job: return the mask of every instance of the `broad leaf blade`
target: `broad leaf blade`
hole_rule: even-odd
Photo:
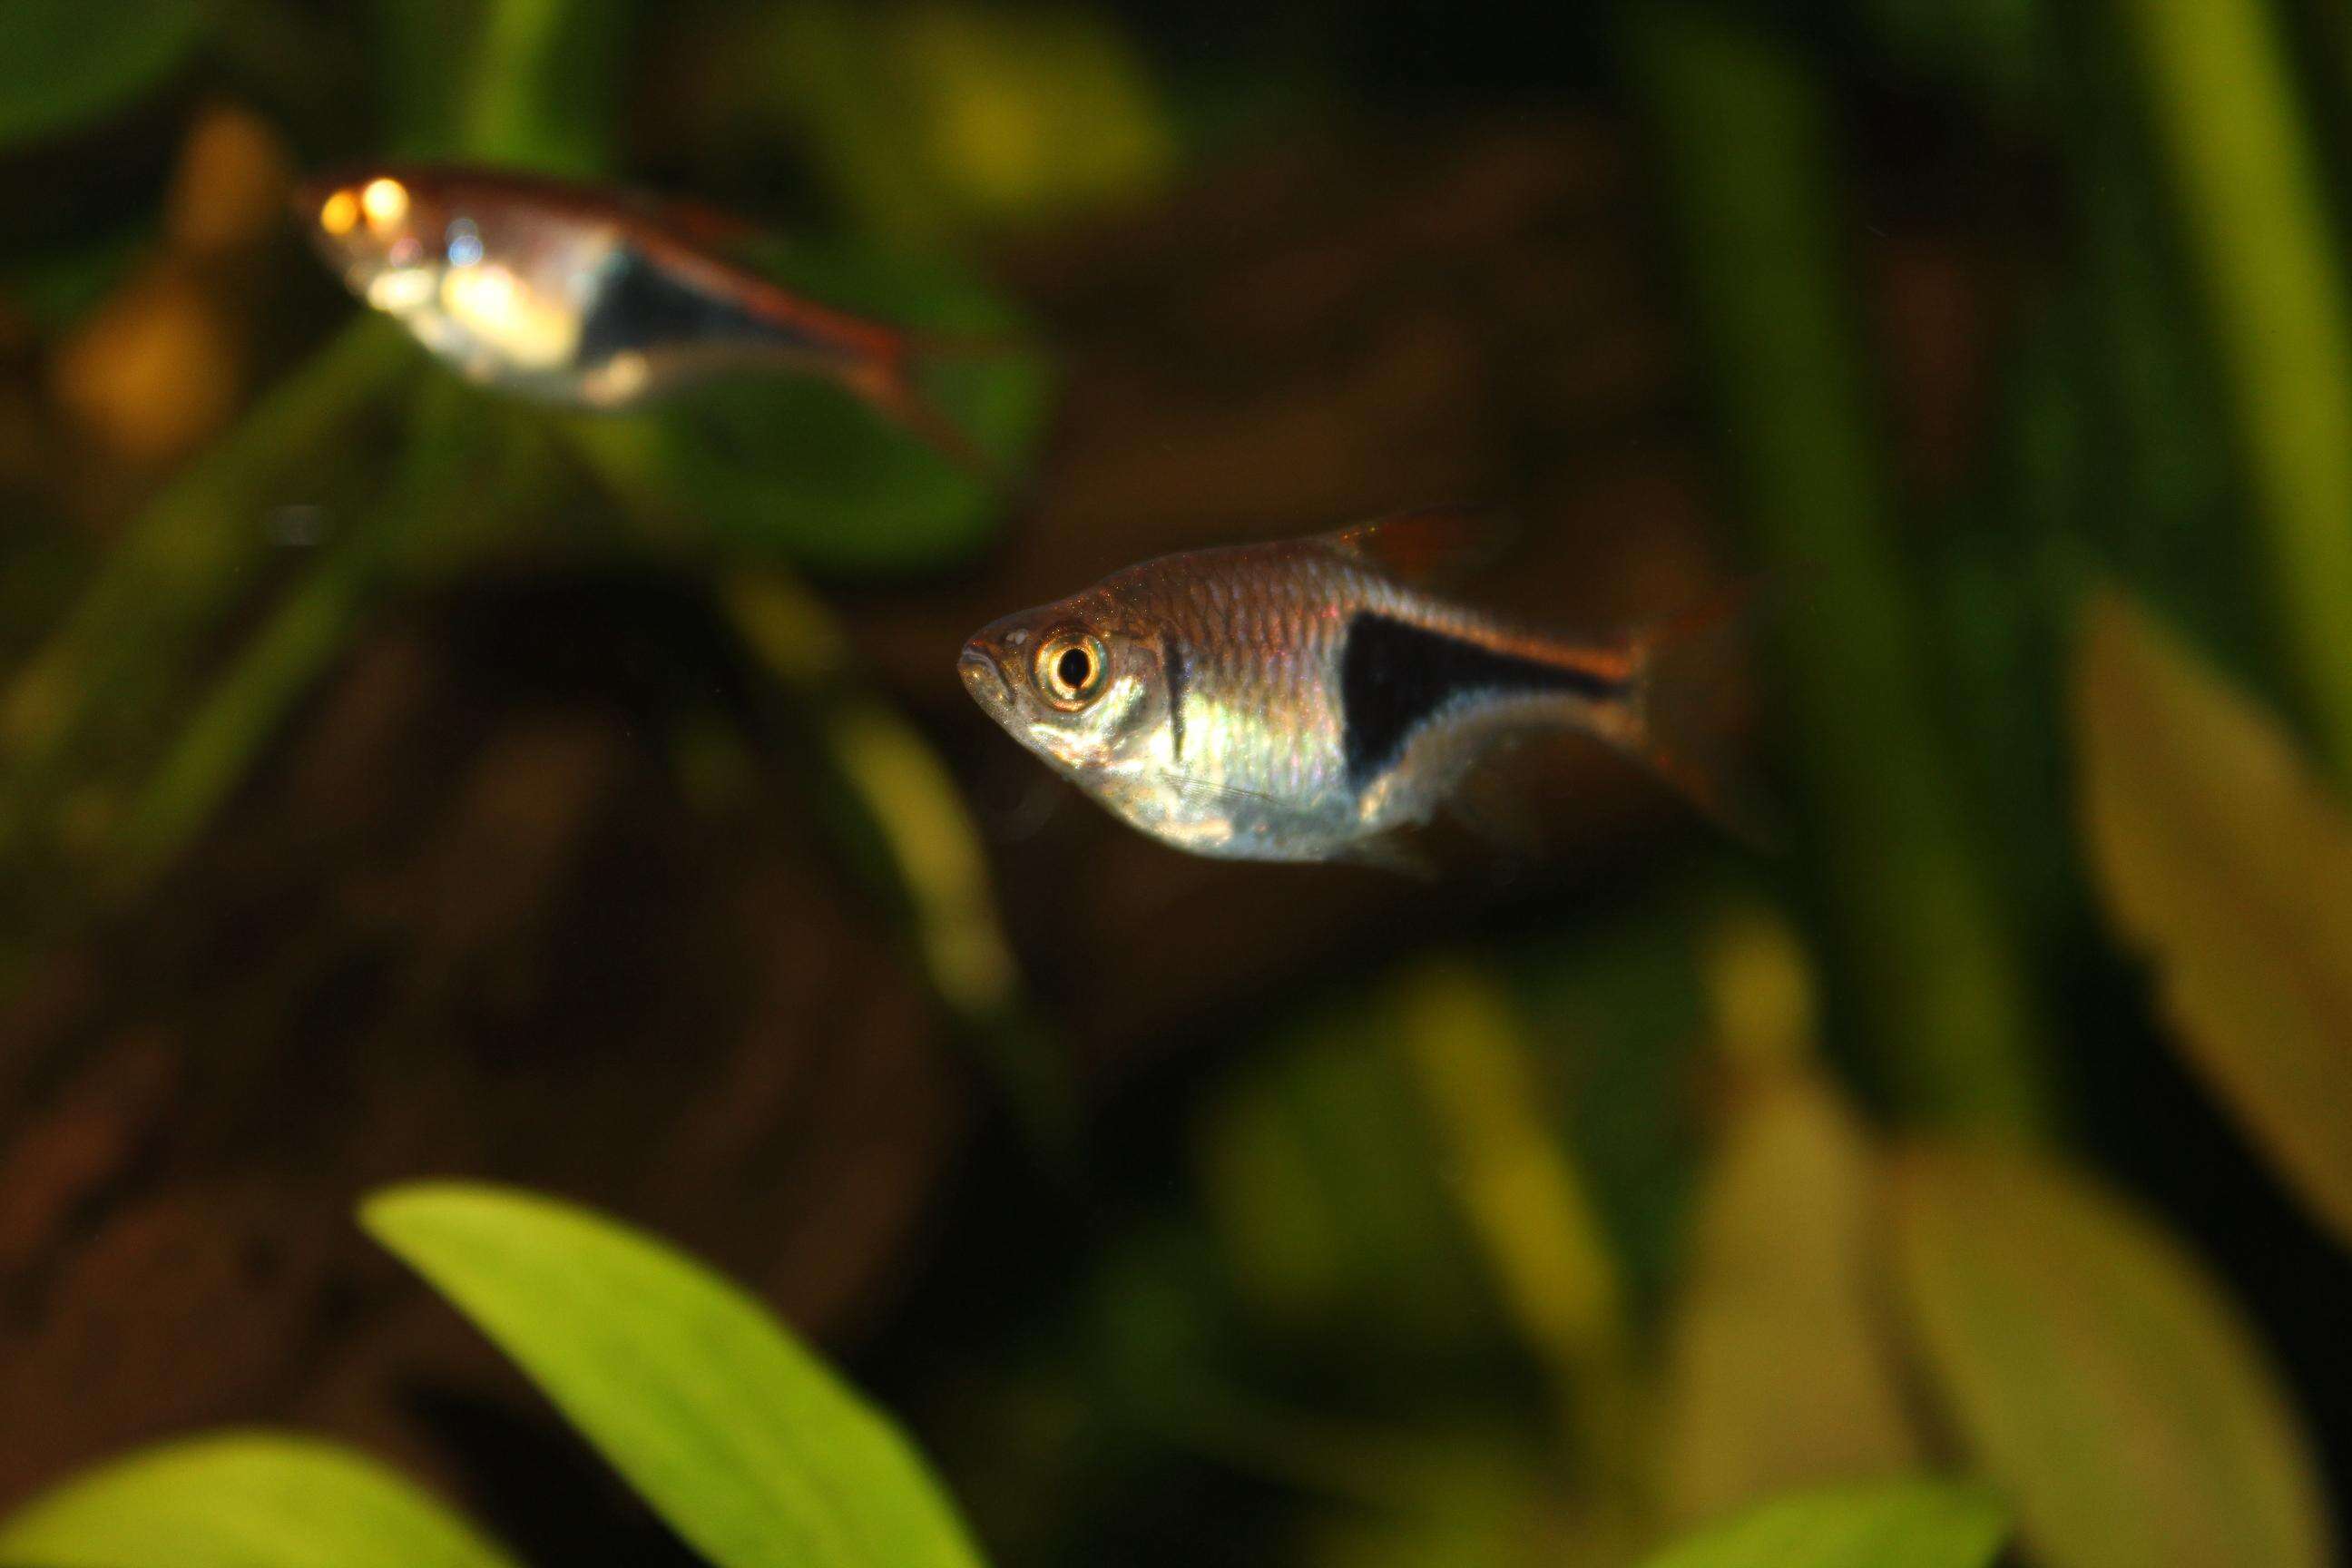
[[[395,1476],[359,1455],[321,1442],[260,1433],[239,1433],[169,1445],[108,1466],[37,1498],[0,1526],[0,1564],[16,1568],[511,1568],[510,1559],[457,1518]]]
[[[1851,1113],[1823,1084],[1795,1074],[1758,1083],[1741,1100],[1699,1194],[1691,1265],[1674,1321],[1669,1354],[1662,1499],[1674,1519],[1709,1519],[1796,1488],[1915,1472],[1922,1458],[1884,1307],[1875,1152]]]
[[[2313,1461],[2283,1393],[2221,1290],[2176,1244],[2116,1197],[2022,1153],[1934,1146],[1906,1152],[1895,1179],[1897,1276],[1931,1373],[1981,1465],[2015,1500],[2022,1535],[2043,1568],[2158,1568],[2228,1563],[2311,1568],[2333,1560]]]
[[[110,0],[96,7],[72,0],[9,0],[0,10],[0,147],[71,128],[103,113],[157,82],[178,65],[208,26],[212,7],[182,0]]]
[[[2083,814],[2103,896],[2117,926],[2155,960],[2164,999],[2190,1059],[2260,1148],[2340,1238],[2352,1240],[2352,823],[2278,728],[2120,596],[2108,592],[2093,601],[2079,654],[2074,693]]]
[[[979,1560],[955,1512],[909,1445],[888,1422],[789,1337],[749,1295],[667,1247],[604,1218],[548,1200],[486,1186],[449,1184],[402,1187],[370,1201],[362,1216],[372,1234],[421,1273],[512,1357],[681,1537],[719,1568],[976,1568]]]
[[[1682,1542],[1650,1560],[1647,1568],[1981,1568],[1991,1562],[2008,1531],[2000,1505],[1980,1489],[1916,1480],[1835,1489],[1777,1500]]]

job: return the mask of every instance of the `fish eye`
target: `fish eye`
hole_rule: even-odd
[[[1083,631],[1074,630],[1056,634],[1043,640],[1035,657],[1036,685],[1049,703],[1067,711],[1083,706],[1099,693],[1108,669],[1108,655],[1100,640]]]
[[[410,203],[408,191],[399,181],[387,177],[378,177],[368,182],[359,192],[358,204],[370,229],[378,232],[396,226],[406,216]]]
[[[340,237],[349,233],[358,222],[361,211],[359,196],[347,187],[335,190],[324,199],[319,214],[320,226],[331,237]]]

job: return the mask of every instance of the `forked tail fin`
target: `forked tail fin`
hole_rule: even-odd
[[[909,332],[847,374],[850,387],[876,409],[973,477],[1003,492],[1019,489],[1016,478],[1000,458],[985,450],[921,384],[921,370],[932,363],[993,358],[1025,352],[1024,345],[1013,338]]]
[[[1713,819],[1752,845],[1767,848],[1782,841],[1784,826],[1753,765],[1753,746],[1760,709],[1754,634],[1771,597],[1761,583],[1752,581],[1721,593],[1691,613],[1641,634],[1634,641],[1635,748],[1647,763]]]

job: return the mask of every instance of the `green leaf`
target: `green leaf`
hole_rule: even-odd
[[[2042,1568],[2168,1568],[2173,1564],[2262,1563],[2267,1568],[2315,1568],[2334,1559],[2311,1456],[2279,1384],[2221,1291],[2179,1246],[2118,1198],[2023,1152],[1930,1146],[1906,1153],[1893,1183],[1897,1278],[1928,1367],[1969,1447],[2016,1502],[2021,1534]]]
[[[1777,1500],[1681,1542],[1651,1559],[1647,1568],[1979,1568],[1991,1562],[2008,1531],[2002,1508],[1980,1489],[1916,1480],[1835,1489]]]
[[[2340,1239],[2352,1241],[2352,823],[2279,727],[2119,595],[2108,591],[2093,599],[2078,655],[2074,689],[2083,815],[2100,890],[2116,925],[2154,961],[2163,998],[2189,1059],[2263,1153]]]
[[[111,0],[95,6],[67,0],[9,0],[0,10],[0,147],[72,128],[103,113],[154,84],[177,66],[208,26],[212,7],[182,0]]]
[[[429,1184],[394,1189],[365,1205],[362,1222],[506,1351],[680,1536],[719,1568],[975,1568],[980,1561],[955,1511],[906,1438],[737,1288],[660,1244],[612,1222],[551,1200],[477,1184]]]
[[[0,1527],[0,1563],[10,1568],[509,1568],[511,1559],[459,1519],[372,1460],[328,1443],[264,1433],[234,1433],[163,1446],[104,1467],[36,1499]]]
[[[1876,1153],[1850,1110],[1810,1075],[1770,1077],[1743,1093],[1699,1194],[1690,1271],[1672,1320],[1664,1418],[1663,1500],[1675,1519],[1709,1519],[1794,1488],[1912,1472],[1922,1455],[1881,1301]]]

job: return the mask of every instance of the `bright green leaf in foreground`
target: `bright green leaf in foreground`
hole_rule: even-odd
[[[2015,1500],[2021,1535],[2042,1568],[2167,1568],[2222,1563],[2313,1568],[2334,1560],[2311,1457],[2279,1385],[2221,1290],[2180,1247],[2116,1197],[2023,1152],[1933,1147],[1907,1152],[1895,1178],[1897,1275],[1932,1375],[1976,1457]]]
[[[95,6],[76,0],[8,0],[0,8],[0,146],[72,128],[99,115],[155,83],[182,60],[207,26],[212,7],[182,0],[110,0]]]
[[[164,1446],[102,1468],[37,1498],[0,1527],[0,1563],[9,1568],[510,1568],[508,1556],[404,1481],[354,1453],[318,1441],[259,1433],[239,1433]]]
[[[1905,1481],[1831,1489],[1777,1500],[1685,1541],[1650,1560],[1648,1568],[1981,1568],[1991,1562],[2008,1531],[2001,1509],[1992,1498],[1976,1489],[1936,1482]]]
[[[614,1223],[551,1200],[480,1185],[448,1184],[398,1188],[368,1203],[362,1217],[371,1233],[420,1272],[515,1360],[680,1536],[719,1568],[976,1568],[979,1559],[952,1508],[908,1442],[878,1414],[786,1334],[750,1296],[672,1250]]]
[[[2095,599],[2078,653],[2074,696],[2083,815],[2103,896],[2116,924],[2155,960],[2163,994],[2189,1058],[2266,1155],[2342,1239],[2352,1240],[2352,822],[2275,724],[2117,595]]]

